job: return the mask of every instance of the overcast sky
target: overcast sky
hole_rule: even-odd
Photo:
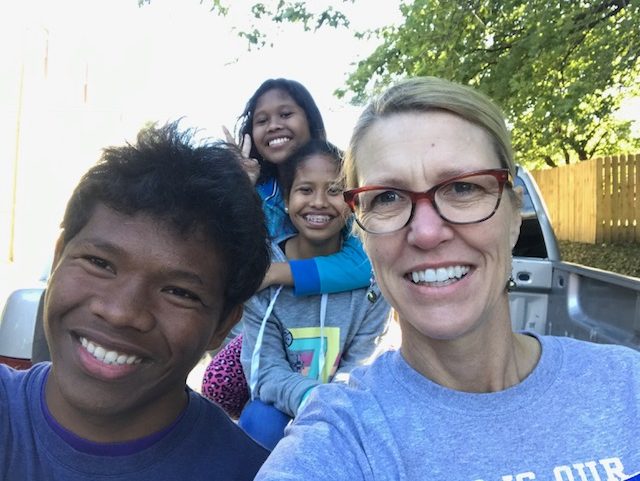
[[[152,0],[151,4],[138,8],[136,0],[23,0],[10,8],[15,18],[4,17],[4,35],[15,39],[7,43],[26,51],[32,59],[43,54],[44,42],[48,41],[49,83],[58,83],[58,95],[54,96],[60,107],[72,104],[79,82],[87,78],[89,103],[95,108],[120,111],[132,119],[186,115],[191,123],[218,133],[220,123],[233,123],[251,92],[266,78],[282,76],[299,80],[310,89],[325,116],[328,130],[337,143],[345,143],[350,125],[343,129],[346,119],[353,120],[353,109],[332,95],[335,89],[343,86],[351,63],[371,52],[372,44],[355,40],[350,31],[327,29],[314,33],[303,33],[301,27],[289,25],[274,27],[267,23],[260,25],[269,29],[275,47],[247,52],[247,43],[230,30],[249,24],[248,0],[233,0],[228,18],[218,17],[198,0]],[[375,17],[361,6],[369,2],[356,2],[359,7],[347,5],[354,19],[355,28],[361,28],[397,17],[397,2],[376,3]],[[316,8],[328,2],[309,2]],[[16,45],[15,38],[21,35],[21,45]]]

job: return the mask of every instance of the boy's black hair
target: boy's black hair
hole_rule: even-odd
[[[280,164],[278,182],[283,193],[283,196],[286,200],[289,196],[296,172],[300,165],[311,156],[320,155],[325,156],[333,161],[336,167],[338,173],[342,165],[343,152],[337,147],[328,141],[322,140],[311,140],[299,148],[282,164]]]
[[[102,204],[124,215],[144,214],[167,225],[181,235],[203,234],[224,264],[225,286],[225,310],[247,301],[258,288],[270,263],[267,235],[261,203],[248,177],[241,167],[237,149],[221,142],[204,142],[197,146],[192,145],[194,130],[179,131],[177,121],[160,127],[153,125],[142,129],[138,134],[136,143],[105,148],[100,160],[81,179],[68,202],[62,223],[64,246],[89,222],[97,205]]]
[[[238,132],[241,141],[245,134],[249,134],[253,140],[253,118],[258,100],[262,95],[271,90],[278,89],[283,91],[290,95],[292,98],[305,113],[309,127],[310,135],[311,139],[315,139],[326,140],[326,133],[323,120],[320,112],[313,98],[308,90],[300,83],[294,80],[282,78],[268,79],[261,84],[248,101],[243,112],[238,120]],[[276,175],[276,166],[262,158],[255,147],[255,142],[253,142],[249,156],[259,161],[261,168],[258,184],[263,181]]]

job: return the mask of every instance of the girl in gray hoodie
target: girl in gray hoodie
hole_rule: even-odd
[[[351,370],[370,361],[388,324],[389,306],[373,283],[369,288],[315,296],[296,297],[291,287],[273,286],[259,292],[246,303],[242,322],[244,327],[241,356],[242,364],[251,392],[251,399],[239,418],[239,425],[265,447],[271,450],[283,435],[285,426],[300,410],[315,387],[321,383],[346,381]],[[342,198],[342,189],[338,177],[342,158],[339,150],[328,142],[312,140],[296,152],[282,167],[279,181],[283,190],[287,212],[299,233],[275,239],[272,245],[272,261],[296,260],[328,255],[340,250],[343,240],[343,228],[348,217],[348,209]]]

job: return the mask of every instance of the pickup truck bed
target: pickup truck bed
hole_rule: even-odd
[[[519,167],[516,184],[523,188],[523,220],[520,238],[514,250],[513,275],[517,287],[510,292],[510,304],[513,327],[517,330],[529,330],[543,334],[562,335],[595,342],[620,344],[640,350],[640,279],[567,262],[561,260],[558,245],[545,205],[535,182],[527,171]]]

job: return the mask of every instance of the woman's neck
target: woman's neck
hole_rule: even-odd
[[[514,333],[509,329],[501,333],[493,332],[492,339],[462,339],[442,341],[426,339],[419,332],[412,332],[403,325],[402,353],[407,362],[415,369],[429,379],[441,385],[459,391],[484,393],[501,391],[520,383],[533,371],[539,359],[541,350],[538,340],[531,336]]]
[[[305,259],[321,256],[331,255],[337,252],[341,249],[342,241],[342,236],[339,234],[329,239],[324,240],[320,242],[313,242],[298,234],[285,241],[285,246],[284,251],[287,258],[292,260]]]

